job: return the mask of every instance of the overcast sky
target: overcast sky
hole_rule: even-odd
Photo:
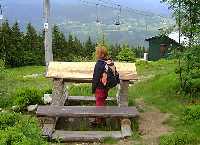
[[[167,6],[165,4],[161,4],[160,1],[161,0],[101,0],[110,3],[115,2],[113,3],[120,4],[123,6],[126,6],[137,9],[142,10],[144,10],[154,12],[158,11],[160,12],[164,11],[163,12],[165,15],[168,11]],[[24,5],[28,4],[33,5],[38,5],[42,6],[42,4],[43,0],[2,0],[5,5],[10,6],[8,5],[22,4]],[[71,4],[82,4],[81,0],[51,0],[51,3],[54,4],[60,4],[64,5]],[[83,0],[85,1],[94,2],[94,3],[98,1],[99,0]]]
[[[147,10],[156,11],[159,9],[159,10],[163,9],[163,11],[165,11],[167,10],[167,6],[165,4],[161,4],[160,1],[161,0],[104,0],[102,1],[111,2],[115,2],[117,4],[121,4],[122,6],[126,6],[138,9],[142,9],[142,8]],[[67,3],[71,2],[69,3],[80,3],[80,0],[65,0],[67,1],[61,0],[53,0],[56,2]],[[97,1],[99,0],[86,0],[89,1],[93,1],[91,2]],[[164,13],[166,12],[162,12]]]

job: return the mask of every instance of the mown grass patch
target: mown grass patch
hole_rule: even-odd
[[[0,79],[0,108],[4,108],[11,107],[12,105],[12,98],[13,98],[16,91],[23,88],[34,88],[39,89],[52,88],[52,81],[44,77],[45,69],[45,67],[41,66],[30,66],[28,67],[24,67],[8,69],[5,70],[5,77],[2,79]]]
[[[174,71],[177,65],[177,60],[170,60],[160,59],[162,60],[152,62],[148,61],[143,61],[141,60],[136,62],[137,70],[138,74],[144,76],[154,75],[153,76],[160,74],[163,74],[170,73]]]

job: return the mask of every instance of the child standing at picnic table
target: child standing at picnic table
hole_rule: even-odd
[[[105,106],[106,104],[106,99],[108,95],[108,89],[106,88],[107,78],[106,74],[104,72],[107,65],[107,63],[106,63],[108,55],[107,48],[103,46],[100,46],[96,48],[96,57],[97,61],[94,70],[92,82],[92,93],[95,94],[96,100],[96,106]],[[95,122],[93,122],[93,126],[94,125],[100,124],[105,122],[105,120],[101,118],[96,118]]]

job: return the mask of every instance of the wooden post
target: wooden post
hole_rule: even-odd
[[[52,104],[50,105],[53,105],[64,106],[66,98],[66,96],[64,94],[64,83],[63,79],[54,79],[53,81],[53,85],[52,100]]]
[[[45,43],[44,41],[45,49],[45,61],[47,67],[49,63],[51,61],[53,61],[52,45],[52,33],[50,21],[49,19],[50,15],[50,0],[44,0],[44,19],[45,23],[44,21],[45,38]]]
[[[63,79],[53,79],[53,85],[52,100],[52,104],[50,105],[64,106],[65,102],[67,96],[64,93],[64,83]],[[57,118],[45,117],[42,117],[41,119],[40,117],[40,121],[44,123],[42,123],[43,131],[43,135],[48,137],[51,138],[52,138],[52,135],[55,130],[57,120],[59,119]]]
[[[121,80],[120,85],[118,89],[119,93],[118,91],[119,95],[118,93],[118,103],[119,107],[122,106],[120,107],[124,106],[128,106],[128,95],[129,81]],[[128,118],[124,118],[122,119],[121,120],[121,129],[122,137],[130,137],[132,134],[131,126],[131,122]]]
[[[128,106],[128,95],[129,81],[127,81],[121,80],[118,90],[119,91],[118,96],[118,105],[121,106]]]

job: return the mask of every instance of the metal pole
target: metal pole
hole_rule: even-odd
[[[5,49],[6,51],[5,44],[5,40],[3,32],[3,22],[4,18],[3,13],[3,7],[1,3],[0,5],[0,25],[1,29],[0,32],[1,30],[2,40],[2,44],[1,44],[3,48],[3,52],[4,52],[3,56],[0,56],[3,58],[0,58],[4,60],[2,61],[5,61],[6,55]]]
[[[44,18],[45,24],[44,22],[45,35],[45,39],[44,43],[45,47],[45,61],[47,67],[49,63],[51,61],[53,61],[52,45],[52,35],[51,24],[49,18],[50,20],[50,0],[44,0]]]
[[[181,39],[180,41],[181,37],[181,16],[180,18],[181,12],[181,0],[179,0],[179,14],[178,18],[179,16],[178,20],[179,22],[178,23],[179,27],[178,25],[179,29],[178,27],[179,31],[179,44],[181,44]]]

